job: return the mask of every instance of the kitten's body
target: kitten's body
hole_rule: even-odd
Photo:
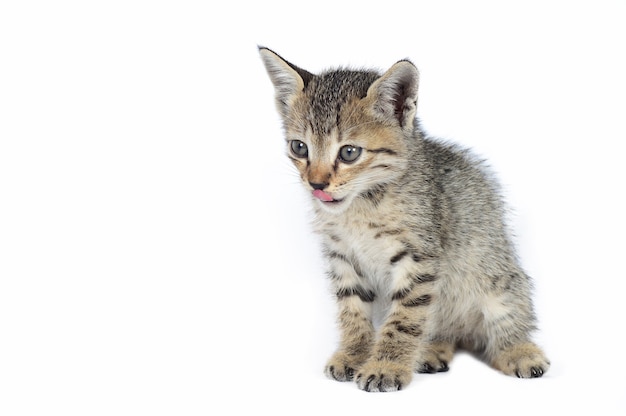
[[[482,354],[488,362],[505,373],[525,377],[539,377],[550,367],[541,350],[530,341],[530,333],[535,327],[530,291],[531,282],[518,263],[504,224],[504,208],[496,184],[480,161],[464,150],[425,137],[414,119],[417,97],[418,72],[409,61],[400,61],[384,74],[367,71],[335,70],[315,76],[287,62],[268,49],[261,48],[260,52],[276,89],[277,107],[283,118],[289,156],[299,170],[304,183],[312,192],[316,220],[315,227],[322,237],[324,253],[330,263],[329,274],[338,299],[341,345],[326,367],[327,376],[342,381],[355,378],[359,387],[368,391],[395,391],[410,382],[413,371],[432,372],[447,370],[455,347],[461,345]],[[377,310],[381,319],[376,323]]]

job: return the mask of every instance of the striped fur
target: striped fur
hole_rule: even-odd
[[[310,191],[315,217],[315,230],[321,235],[339,311],[340,346],[324,370],[329,377],[341,381],[354,380],[363,391],[398,391],[411,381],[413,372],[446,371],[457,344],[474,350],[493,366],[507,374],[526,378],[542,376],[550,363],[529,337],[536,326],[531,297],[531,281],[519,265],[504,222],[505,210],[497,183],[481,161],[466,150],[425,136],[416,119],[418,71],[410,61],[400,61],[384,72],[337,69],[314,75],[290,63],[265,47],[259,51],[276,90],[276,106],[282,117],[288,156],[300,174],[304,187]]]

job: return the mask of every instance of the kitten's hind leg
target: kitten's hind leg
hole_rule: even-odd
[[[425,346],[423,351],[417,361],[415,371],[419,373],[430,373],[445,372],[449,370],[449,364],[453,356],[455,348],[453,343],[442,341],[435,341]]]
[[[484,356],[491,365],[505,374],[522,378],[534,378],[541,377],[548,369],[550,365],[549,361],[539,347],[530,341],[530,334],[535,327],[534,318],[530,301],[519,293],[514,297],[509,291],[497,296],[493,295],[487,298],[483,306],[483,327],[485,338]]]
[[[492,365],[497,369],[508,375],[516,376],[520,378],[535,378],[542,377],[551,365],[540,348],[531,342],[527,342],[514,345],[504,349],[499,352],[492,361]]]

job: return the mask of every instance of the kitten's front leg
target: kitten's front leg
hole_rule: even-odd
[[[351,262],[344,256],[332,251],[327,253],[331,261],[331,271],[330,275],[336,291],[339,309],[340,347],[330,359],[325,367],[325,373],[328,377],[340,381],[349,381],[353,379],[355,373],[368,358],[375,339],[375,332],[372,323],[372,303],[375,297],[375,293],[364,286],[363,279],[355,269]]]
[[[420,344],[424,339],[429,311],[429,306],[433,301],[433,287],[432,283],[437,279],[432,273],[412,273],[400,280],[400,287],[392,296],[392,303],[390,312],[386,321],[380,330],[380,334],[369,359],[361,368],[355,377],[358,387],[366,391],[375,392],[385,392],[399,390],[410,383],[420,348]]]
[[[355,373],[369,357],[375,338],[374,328],[371,322],[371,303],[368,299],[364,300],[355,295],[349,295],[339,300],[340,311],[339,316],[339,321],[341,332],[341,339],[339,348],[330,359],[327,364],[325,370],[325,374],[329,377],[339,381],[349,381],[353,379]]]
[[[356,383],[360,389],[371,392],[385,392],[399,390],[410,383],[417,358],[425,319],[414,312],[409,310],[405,307],[400,306],[395,308],[391,315],[380,331],[380,338],[373,349],[372,356],[360,369],[356,376]],[[429,302],[429,298],[423,298],[417,302]]]
[[[339,301],[339,325],[341,332],[341,340],[339,348],[328,361],[324,371],[327,376],[338,381],[349,381],[353,379],[355,373],[368,358],[374,341],[374,329],[371,319],[371,303],[373,299],[373,294],[366,296],[360,296],[351,290],[345,290],[344,293],[338,293]]]

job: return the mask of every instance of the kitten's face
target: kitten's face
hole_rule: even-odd
[[[343,212],[358,198],[369,198],[403,173],[406,166],[408,136],[412,137],[417,98],[418,72],[414,65],[407,61],[398,62],[382,75],[373,71],[336,70],[314,75],[286,61],[269,49],[260,48],[260,54],[276,90],[276,106],[283,120],[288,155],[298,170],[304,186],[310,191],[315,204],[328,212],[335,213]]]
[[[404,157],[406,150],[401,131],[398,127],[386,125],[369,113],[369,104],[365,98],[353,97],[325,114],[314,109],[317,95],[313,94],[304,94],[294,102],[285,123],[287,155],[291,159],[298,171],[305,187],[313,195],[314,203],[328,212],[339,213],[349,207],[355,198],[366,197],[368,193],[396,178],[403,170],[406,163]]]

